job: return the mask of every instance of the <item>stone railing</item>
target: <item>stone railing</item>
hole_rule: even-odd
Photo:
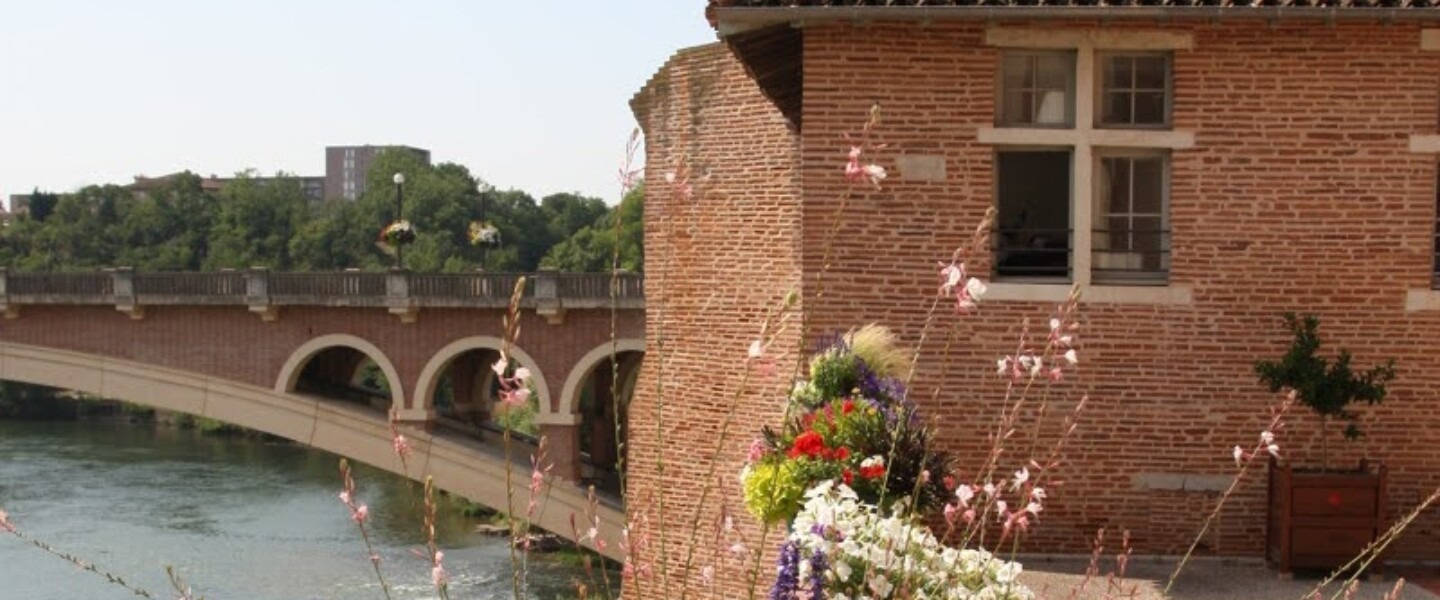
[[[282,306],[383,307],[410,323],[421,308],[499,308],[507,306],[520,277],[528,279],[520,304],[553,320],[562,318],[566,309],[600,309],[614,305],[622,309],[644,309],[643,278],[637,274],[622,274],[615,278],[607,273],[562,273],[551,271],[525,274],[517,273],[422,274],[401,270],[378,272],[351,271],[303,273],[271,272],[262,268],[211,273],[137,272],[125,267],[97,273],[12,273],[0,268],[0,311],[13,318],[24,305],[112,305],[136,318],[143,318],[144,306],[189,305],[241,305],[271,320]]]

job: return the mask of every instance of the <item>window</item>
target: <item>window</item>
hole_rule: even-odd
[[[1164,283],[1169,270],[1168,191],[1168,155],[1153,151],[1116,155],[1102,155],[1099,159],[1092,244],[1092,275],[1096,282]]]
[[[1164,128],[1170,125],[1170,60],[1168,54],[1152,53],[1135,54],[1101,54],[1099,66],[1101,80],[1099,126],[1108,127]]]
[[[1050,279],[1069,280],[1071,268],[1071,153],[1070,149],[1052,150],[1003,150],[996,153],[998,207],[996,245],[996,276],[1014,279]]]
[[[996,209],[993,268],[996,281],[1041,284],[1074,283],[1083,286],[1166,286],[1170,284],[1172,240],[1170,214],[1172,151],[1194,147],[1193,133],[1173,130],[1173,53],[1192,46],[1188,36],[1158,31],[1097,34],[1093,31],[993,28],[987,32],[987,43],[1003,48],[998,59],[996,126],[977,131],[979,141],[994,145]],[[1128,297],[1160,298],[1164,295],[1139,290]],[[1051,290],[1015,288],[1019,293],[1049,294]]]
[[[1075,52],[1035,52],[1005,52],[1001,64],[998,124],[1004,126],[1029,126],[1067,128],[1074,126]]]

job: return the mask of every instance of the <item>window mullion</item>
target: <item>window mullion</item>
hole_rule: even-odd
[[[1085,287],[1091,284],[1093,229],[1093,204],[1096,163],[1092,147],[1082,134],[1074,147],[1072,169],[1072,225],[1071,247],[1073,283]],[[1076,92],[1075,113],[1076,130],[1083,132],[1094,130],[1096,118],[1096,59],[1093,47],[1083,43],[1077,50],[1075,82]]]

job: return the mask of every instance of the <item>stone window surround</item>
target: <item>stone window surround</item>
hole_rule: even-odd
[[[1099,149],[1123,149],[1182,150],[1194,147],[1194,133],[1186,131],[1133,129],[1096,129],[1095,122],[1098,77],[1095,71],[1097,54],[1109,51],[1171,51],[1193,48],[1193,36],[1187,32],[1131,30],[1062,30],[1006,27],[990,27],[985,34],[985,43],[991,47],[1039,50],[1076,50],[1075,98],[1074,103],[1075,127],[1066,129],[1012,127],[981,127],[977,133],[977,142],[999,147],[1066,147],[1072,151],[1073,283],[1080,287],[1082,303],[1185,304],[1194,302],[1190,285],[1094,285],[1091,280],[1093,208]],[[997,300],[1061,302],[1068,296],[1070,284],[1013,283],[998,281],[990,283],[986,298]]]
[[[1405,307],[1406,313],[1426,311],[1440,311],[1440,290],[1433,289],[1433,287],[1407,289]],[[1411,134],[1408,141],[1408,148],[1411,153],[1420,154],[1440,155],[1440,134]],[[1421,51],[1440,52],[1440,29],[1421,29],[1419,44]],[[1437,208],[1440,208],[1440,199],[1437,199]]]

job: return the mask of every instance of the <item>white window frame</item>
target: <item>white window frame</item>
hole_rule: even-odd
[[[1192,298],[1189,286],[1163,285],[1095,285],[1092,278],[1094,207],[1098,195],[1096,177],[1099,166],[1097,154],[1134,149],[1171,152],[1173,166],[1174,152],[1194,147],[1194,132],[1176,130],[1097,128],[1099,78],[1097,72],[1097,58],[1105,52],[1173,52],[1191,49],[1194,37],[1188,32],[1129,30],[1067,30],[996,27],[986,29],[985,43],[1003,50],[1045,50],[1066,49],[1076,51],[1075,128],[1065,129],[1022,127],[981,127],[977,132],[977,140],[1002,150],[1017,146],[1066,146],[1072,148],[1072,281],[1082,289],[1082,298],[1090,302],[1125,302],[1169,304],[1189,304]],[[1067,296],[1070,285],[1023,283],[1007,284],[1003,281],[992,284],[989,296],[997,299],[1061,301]]]

